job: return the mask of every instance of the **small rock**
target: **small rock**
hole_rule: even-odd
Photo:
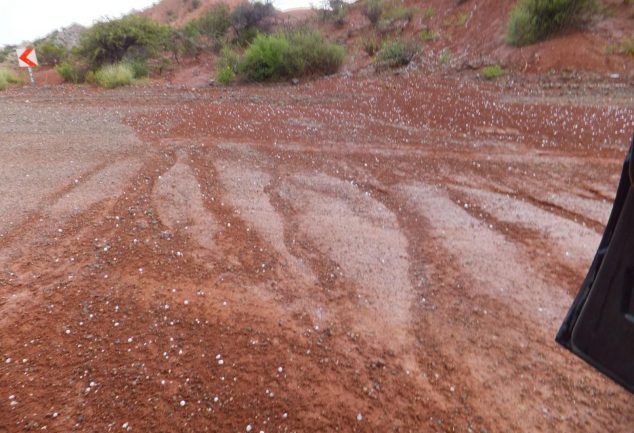
[[[298,78],[293,78],[291,81],[292,84],[294,85],[298,85],[300,82]]]

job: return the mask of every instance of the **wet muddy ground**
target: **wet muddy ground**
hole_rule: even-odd
[[[13,89],[0,97],[0,431],[308,432],[340,431],[449,432],[628,432],[634,423],[632,396],[553,343],[554,335],[591,261],[608,215],[633,126],[633,90],[614,83],[540,83],[533,81],[495,85],[455,78],[433,78],[407,74],[363,80],[342,77],[299,85],[186,90],[152,86],[104,92],[85,88]]]

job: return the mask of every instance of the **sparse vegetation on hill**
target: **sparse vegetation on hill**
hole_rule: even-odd
[[[349,4],[342,0],[328,0],[326,5],[323,6],[319,11],[320,19],[325,22],[329,21],[339,27],[343,26],[345,24],[349,6]]]
[[[169,26],[155,22],[147,18],[135,15],[130,15],[122,18],[97,23],[82,34],[79,49],[80,55],[93,67],[116,63],[125,59],[138,60],[145,60],[158,56],[169,47],[171,31]]]
[[[376,26],[381,18],[383,14],[384,10],[384,4],[382,0],[364,0],[362,8],[362,12],[365,17],[369,20],[371,24]]]
[[[186,37],[191,39],[196,46],[214,50],[219,50],[222,45],[222,40],[226,34],[231,25],[231,16],[229,7],[224,4],[217,4],[198,18],[191,21],[186,24],[183,29],[183,33]]]
[[[1,47],[0,50],[0,63],[7,61],[11,55],[15,55],[15,49],[18,47],[14,45],[6,45],[8,46]]]
[[[531,44],[544,39],[556,32],[569,28],[577,27],[587,23],[597,8],[596,0],[522,0],[510,11],[506,39],[509,44],[517,46]]]
[[[418,51],[418,46],[412,41],[405,41],[399,39],[395,40],[384,42],[376,57],[376,63],[379,68],[386,67],[397,67],[409,64]]]

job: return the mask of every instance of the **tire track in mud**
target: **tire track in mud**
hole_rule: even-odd
[[[201,190],[198,180],[189,166],[183,162],[183,158],[179,157],[175,164],[167,171],[158,177],[152,192],[152,201],[162,223],[172,231],[179,232],[192,237],[204,248],[212,251],[215,246],[214,238],[218,230],[217,223],[213,217],[207,212],[204,205],[205,197]]]
[[[570,300],[561,289],[555,291],[526,266],[526,256],[512,244],[451,200],[448,193],[442,189],[425,185],[408,185],[399,189],[410,207],[428,221],[430,229],[428,243],[436,245],[434,256],[429,256],[435,285],[449,286],[429,297],[438,309],[429,318],[430,323],[435,325],[434,333],[439,340],[444,336],[456,343],[439,349],[450,359],[462,359],[463,363],[456,366],[457,371],[463,371],[461,381],[467,384],[467,395],[479,395],[473,403],[477,413],[486,415],[485,419],[512,429],[522,429],[518,419],[547,430],[574,431],[573,425],[580,427],[594,422],[597,429],[612,422],[608,419],[597,420],[565,404],[569,391],[579,380],[598,393],[601,388],[601,382],[587,369],[575,373],[579,376],[571,381],[566,371],[569,366],[553,341],[554,330],[553,324],[564,311]],[[528,388],[529,381],[526,372],[537,368],[549,378],[544,378],[538,391]],[[484,329],[497,329],[491,335]],[[455,346],[462,347],[462,353],[456,352]],[[519,407],[516,403],[518,396],[523,403]],[[499,253],[505,260],[496,259]],[[504,285],[506,290],[497,292]],[[487,253],[496,257],[486,257]]]
[[[579,271],[586,269],[597,248],[600,238],[600,234],[569,219],[559,216],[520,198],[478,189],[462,187],[458,189],[467,195],[485,211],[502,223],[516,225],[540,232],[544,237],[548,238],[552,245],[549,251],[554,251],[554,255],[559,258],[554,259],[565,263],[570,267]],[[551,253],[546,251],[547,256]]]
[[[325,322],[347,318],[346,322],[358,332],[377,336],[393,350],[405,344],[409,327],[409,308],[412,300],[411,289],[407,278],[406,241],[399,237],[395,218],[378,202],[364,196],[363,192],[339,179],[322,175],[313,179],[286,172],[285,177],[281,175],[288,167],[246,145],[222,145],[223,149],[231,150],[235,163],[223,158],[216,162],[216,168],[227,191],[226,200],[236,206],[240,216],[253,226],[290,267],[289,272],[310,298],[309,292],[326,290],[339,292],[338,300],[347,299],[348,305],[337,306],[333,303],[315,299],[316,305],[304,305],[318,321]],[[371,249],[369,261],[359,262],[358,248]],[[389,325],[389,337],[376,323],[376,317],[381,317],[379,322]],[[375,314],[355,313],[356,308],[373,310]],[[398,239],[391,246],[389,238],[394,236]],[[320,180],[321,186],[315,187],[313,180]],[[380,230],[389,230],[381,236]],[[307,273],[306,264],[312,267]]]
[[[340,179],[320,174],[311,176],[299,175],[294,176],[280,186],[279,196],[293,207],[300,232],[307,236],[320,253],[335,261],[345,277],[354,281],[357,303],[351,307],[368,311],[357,316],[361,329],[372,330],[394,350],[398,350],[400,345],[406,345],[410,326],[410,307],[413,300],[413,291],[409,283],[408,272],[407,241],[402,235],[393,214],[379,202],[365,195],[355,186]],[[390,330],[387,336],[380,330],[386,324]],[[373,324],[378,317],[381,325]],[[364,251],[363,256],[358,253]]]

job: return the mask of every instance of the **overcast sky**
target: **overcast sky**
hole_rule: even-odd
[[[103,17],[117,17],[127,13],[134,9],[140,10],[157,2],[159,0],[0,0],[1,5],[0,12],[0,46],[10,44],[19,44],[23,41],[31,40],[44,36],[54,30],[74,23],[78,23],[86,26]],[[273,3],[280,9],[310,5],[310,0],[278,0]]]

